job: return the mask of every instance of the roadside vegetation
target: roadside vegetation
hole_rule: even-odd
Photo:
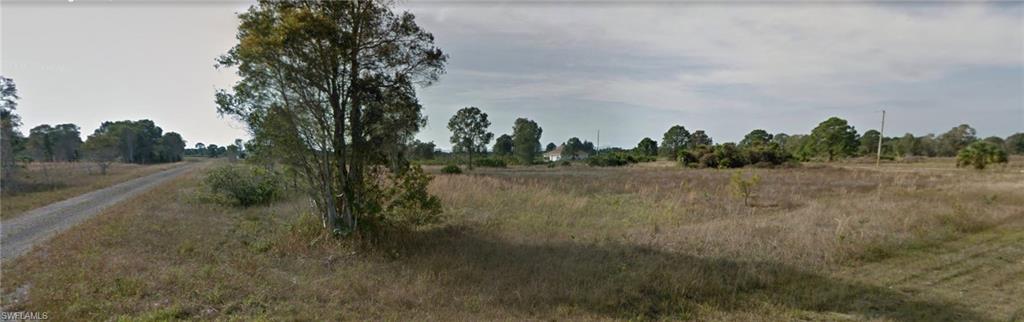
[[[12,218],[30,210],[92,191],[108,187],[119,183],[165,170],[175,166],[170,164],[141,165],[135,164],[115,163],[110,165],[105,176],[96,166],[87,163],[73,162],[61,162],[57,163],[43,162],[35,162],[25,166],[15,173],[15,179],[19,184],[19,191],[4,191],[0,198],[2,198],[0,213],[0,218],[5,219]]]
[[[47,184],[54,196],[37,194],[11,206],[10,214],[156,168],[127,168],[123,163],[149,164],[180,161],[184,157],[227,157],[217,165],[204,164],[187,176],[147,193],[53,239],[19,261],[3,263],[3,309],[51,312],[54,319],[396,320],[673,319],[728,320],[964,320],[1014,319],[1024,315],[1019,297],[1019,270],[1000,266],[989,271],[964,269],[937,280],[910,274],[899,280],[900,289],[878,282],[892,278],[895,262],[954,244],[972,252],[962,260],[990,260],[974,240],[991,233],[1007,263],[1024,261],[1019,231],[1024,224],[1024,133],[980,139],[966,123],[939,135],[888,137],[873,129],[861,133],[839,116],[828,118],[800,135],[754,129],[738,142],[716,142],[708,132],[673,124],[658,141],[644,137],[633,147],[603,147],[579,136],[542,144],[542,124],[520,116],[496,139],[484,107],[464,107],[449,119],[451,152],[414,138],[426,122],[416,91],[441,79],[449,58],[412,16],[381,2],[347,1],[307,2],[261,1],[239,14],[238,43],[217,60],[217,67],[236,71],[240,81],[215,95],[219,113],[245,123],[253,138],[222,146],[187,142],[147,120],[106,122],[83,142],[74,124],[39,127],[20,137],[13,81],[3,78],[3,189],[15,193],[39,173],[30,160],[94,162],[102,180],[76,179],[71,173]],[[51,181],[49,162],[35,163]],[[970,289],[970,296],[959,295],[951,288]],[[995,271],[999,278],[978,277]]]
[[[963,246],[972,252],[991,247],[1008,262],[1024,260],[1019,237],[998,233],[1023,228],[1022,160],[1014,157],[1006,168],[982,172],[957,168],[946,160],[911,164],[886,164],[879,170],[813,163],[797,169],[683,170],[666,161],[635,167],[545,167],[477,168],[471,176],[436,175],[428,189],[444,205],[446,221],[417,225],[417,229],[391,234],[368,249],[323,231],[321,218],[302,194],[288,193],[267,204],[243,208],[204,201],[206,170],[146,194],[60,236],[18,262],[4,265],[6,309],[50,311],[54,318],[219,319],[517,319],[892,320],[1004,320],[1021,313],[1019,299],[1004,296],[1015,290],[1012,266],[969,271],[970,263],[929,257],[936,250]],[[944,279],[899,274],[909,258],[932,258],[914,265],[957,268]],[[989,261],[989,256],[967,253],[962,261]]]

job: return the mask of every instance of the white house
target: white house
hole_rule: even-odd
[[[554,150],[545,153],[543,154],[545,160],[550,162],[554,162],[562,160],[562,152],[565,146],[564,144],[557,146]],[[585,159],[589,157],[589,153],[585,151],[577,151],[574,157],[573,157],[568,160],[581,160]]]

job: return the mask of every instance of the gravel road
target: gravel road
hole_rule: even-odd
[[[183,174],[194,165],[190,164],[186,164],[174,168],[131,180],[32,210],[9,220],[0,221],[0,262],[15,258],[27,252],[34,245],[44,241],[50,237],[100,213],[105,209]]]

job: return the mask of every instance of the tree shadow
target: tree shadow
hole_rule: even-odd
[[[766,303],[781,307],[830,314],[846,314],[864,318],[940,321],[987,320],[983,316],[958,304],[921,301],[885,288],[832,278],[790,266],[764,262],[742,262],[725,259],[702,258],[616,242],[590,243],[568,241],[511,243],[465,227],[451,227],[408,236],[401,251],[405,256],[398,261],[406,267],[425,270],[439,278],[439,286],[454,294],[476,294],[511,311],[534,316],[552,316],[569,308],[607,317],[631,319],[693,318],[696,309],[709,307],[726,312],[754,312]]]

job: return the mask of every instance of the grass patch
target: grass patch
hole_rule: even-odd
[[[972,300],[915,289],[892,289],[887,275],[856,276],[852,273],[895,274],[889,263],[968,236],[990,233],[995,227],[1020,224],[1020,211],[1024,205],[1019,174],[993,172],[981,176],[965,173],[882,171],[815,166],[792,169],[747,169],[762,179],[751,200],[779,205],[774,207],[746,207],[730,194],[731,171],[684,169],[646,165],[622,168],[540,166],[478,169],[469,175],[435,177],[430,189],[443,201],[449,222],[409,232],[379,250],[366,250],[326,236],[307,199],[294,195],[269,205],[235,208],[200,202],[195,198],[201,177],[194,174],[153,190],[53,239],[14,263],[3,263],[4,295],[27,289],[23,300],[4,304],[10,310],[48,311],[56,320],[75,319],[374,320],[677,320],[983,320],[1009,317],[1019,305],[994,288],[978,288],[971,298],[992,303],[984,310],[975,310]],[[964,263],[936,280],[957,282],[969,277],[986,277],[984,285],[1014,285],[1013,275],[991,275]],[[1012,263],[1024,259],[1024,251],[1016,253],[1017,238],[994,251],[979,249],[978,254],[998,253]],[[919,264],[919,272],[949,265]],[[991,257],[984,267],[995,267],[1000,259]]]
[[[151,174],[177,166],[177,164],[167,164],[145,165],[115,163],[111,165],[106,175],[101,175],[99,171],[94,164],[83,162],[53,163],[42,163],[36,162],[17,172],[18,192],[5,191],[0,202],[0,218],[5,219],[11,218],[30,210],[92,191],[108,187],[126,181]]]

